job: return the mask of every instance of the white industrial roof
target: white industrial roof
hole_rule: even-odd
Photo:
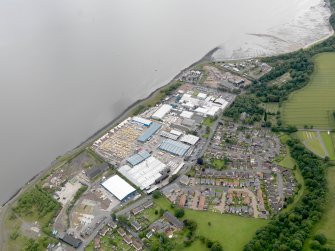
[[[208,110],[202,107],[199,107],[194,111],[203,115],[206,115],[208,111]]]
[[[206,99],[207,95],[207,94],[204,93],[200,93],[196,96],[201,99]]]
[[[181,117],[186,118],[193,118],[191,117],[195,114],[193,112],[185,111],[183,111],[180,115]]]
[[[170,133],[175,135],[179,136],[183,135],[181,134],[183,133],[177,130],[171,130]]]
[[[152,122],[149,120],[145,119],[141,117],[136,116],[132,118],[132,120],[138,123],[140,123],[146,125],[150,125]]]
[[[114,175],[102,183],[102,186],[115,196],[117,199],[122,200],[135,191],[137,190],[120,177],[118,175]]]
[[[198,142],[199,138],[199,137],[189,134],[188,135],[184,135],[180,140],[182,142],[187,143],[191,145],[195,145]]]
[[[144,189],[155,183],[156,179],[160,177],[161,177],[161,171],[166,168],[166,165],[154,157],[150,157],[138,165],[137,165],[132,168],[131,168],[127,165],[123,166],[118,169],[120,173],[121,173],[127,178],[143,190]]]
[[[163,119],[165,115],[171,111],[172,107],[172,106],[165,104],[163,104],[152,116],[152,118],[157,119]]]

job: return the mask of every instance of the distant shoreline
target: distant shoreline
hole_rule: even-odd
[[[124,110],[112,120],[100,129],[84,140],[77,146],[61,155],[60,157],[69,156],[73,155],[74,152],[82,150],[92,144],[94,140],[108,131],[112,127],[121,122],[128,117],[132,115],[131,114],[137,106],[151,99],[163,89],[167,86],[171,84],[174,80],[178,79],[182,72],[192,68],[202,62],[209,61],[213,60],[212,55],[221,48],[218,45],[217,47],[213,48],[200,59],[189,66],[183,69],[175,76],[168,81],[165,84],[151,92],[149,95],[144,98],[137,100],[131,104]],[[30,186],[35,183],[52,169],[53,169],[58,162],[58,157],[51,162],[49,166],[33,176],[32,178],[19,188],[17,190],[9,199],[2,203],[1,207],[3,208],[10,204],[14,202],[16,198]],[[331,30],[330,34],[327,35],[300,48],[301,49],[306,49],[317,44],[322,42],[333,36],[334,36],[334,30],[328,21],[328,24]],[[262,58],[271,57],[270,56],[258,57],[250,57],[240,58],[222,59],[222,61],[231,61],[244,60],[254,58]],[[277,53],[271,56],[279,55],[289,53],[300,49],[293,49],[283,53]]]

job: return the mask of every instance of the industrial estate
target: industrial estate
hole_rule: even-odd
[[[335,120],[335,73],[335,36],[328,39],[307,49],[268,58],[227,61],[214,61],[207,57],[183,71],[167,85],[163,87],[125,113],[120,119],[68,154],[57,159],[53,167],[34,180],[12,201],[2,207],[6,210],[4,219],[0,222],[5,229],[0,236],[7,250],[47,250],[51,251],[98,250],[200,250],[225,251],[302,250],[318,250],[331,251],[335,249],[334,202]],[[313,105],[308,101],[307,110],[304,95],[313,96]],[[322,103],[323,98],[328,102]]]

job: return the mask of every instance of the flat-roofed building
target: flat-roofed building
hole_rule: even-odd
[[[114,175],[102,183],[102,186],[108,191],[114,195],[118,200],[122,201],[126,199],[130,196],[136,192],[136,189],[133,187],[123,179],[117,175]]]
[[[199,140],[200,138],[196,136],[189,134],[185,135],[180,139],[180,141],[191,145],[195,145]]]
[[[119,172],[141,189],[146,189],[150,186],[155,183],[156,179],[160,178],[162,176],[161,171],[163,171],[166,167],[166,165],[156,158],[152,156],[151,156],[139,164],[132,167],[125,165],[119,168]]]
[[[136,116],[132,118],[132,122],[133,120],[134,122],[142,124],[146,126],[151,126],[149,125],[153,122],[147,119],[141,118],[143,117]]]
[[[133,155],[127,159],[127,161],[130,165],[134,166],[142,162],[146,159],[150,157],[150,154],[145,150],[143,150],[139,152],[138,153]]]
[[[161,128],[161,124],[153,122],[149,127],[143,134],[138,137],[138,141],[142,143],[146,142],[148,140]]]
[[[191,147],[183,143],[169,139],[165,139],[159,147],[159,149],[163,150],[172,154],[180,156],[184,156],[189,149]]]
[[[171,111],[172,107],[171,105],[163,104],[151,117],[154,119],[161,120]]]

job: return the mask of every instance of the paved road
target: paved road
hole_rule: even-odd
[[[283,184],[283,178],[281,173],[277,173],[277,180],[278,190],[278,194],[281,199],[284,199]]]

